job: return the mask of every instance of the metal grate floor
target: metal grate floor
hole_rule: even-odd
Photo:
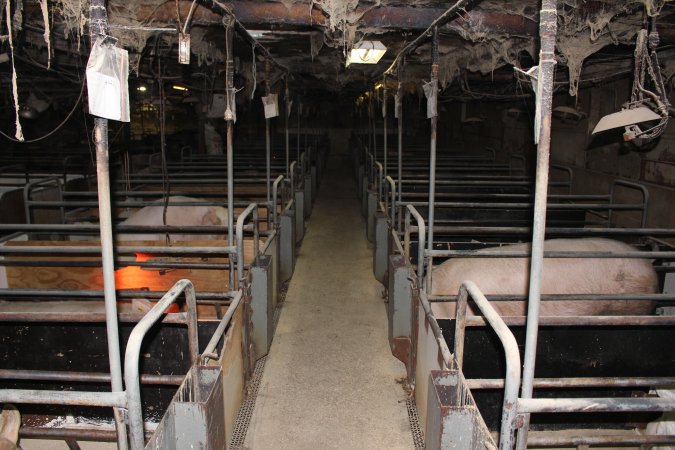
[[[417,450],[426,448],[425,447],[424,435],[421,429],[419,422],[419,417],[417,412],[416,403],[414,398],[409,398],[406,402],[406,406],[411,429],[414,447]]]
[[[266,356],[257,361],[249,387],[249,391],[241,406],[236,419],[233,434],[228,447],[229,449],[238,450],[244,449],[243,448],[247,432],[254,409],[258,391],[262,377],[266,360]]]

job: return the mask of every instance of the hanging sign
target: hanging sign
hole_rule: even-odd
[[[130,122],[128,86],[128,51],[106,42],[108,37],[99,37],[92,47],[86,70],[89,112],[93,115],[107,119],[125,122]]]
[[[265,118],[268,119],[279,116],[278,99],[278,94],[270,94],[267,96],[262,97],[262,101],[264,106],[264,110]]]

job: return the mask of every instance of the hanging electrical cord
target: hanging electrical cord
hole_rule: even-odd
[[[38,142],[48,138],[54,134],[62,128],[69,120],[75,112],[83,97],[84,89],[86,84],[84,80],[83,80],[78,98],[70,111],[63,121],[56,127],[52,130],[46,134],[40,137],[33,139],[27,139],[22,141],[14,138],[6,134],[0,130],[0,135],[13,142],[26,144]]]

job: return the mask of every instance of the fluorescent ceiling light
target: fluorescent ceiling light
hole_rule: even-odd
[[[175,90],[182,91],[188,91],[188,88],[187,88],[183,86],[178,85],[174,85],[171,87]]]
[[[141,92],[145,92],[147,91],[147,87],[143,85],[141,85],[136,88],[137,90],[137,91]]]
[[[348,67],[352,64],[377,64],[382,57],[386,52],[386,47],[379,41],[361,41],[352,48],[347,58],[346,65]]]
[[[592,133],[593,134],[617,128],[635,125],[642,123],[661,119],[662,118],[648,107],[637,107],[639,108],[627,109],[602,117],[594,129]]]

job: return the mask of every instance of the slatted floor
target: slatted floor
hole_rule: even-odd
[[[404,366],[391,355],[387,340],[386,312],[381,286],[372,276],[372,251],[368,248],[365,236],[365,222],[360,213],[354,184],[345,157],[333,156],[328,162],[328,166],[297,261],[270,352],[267,357],[244,447],[248,449],[413,449],[414,445],[406,404],[406,394],[402,385],[405,375]]]

